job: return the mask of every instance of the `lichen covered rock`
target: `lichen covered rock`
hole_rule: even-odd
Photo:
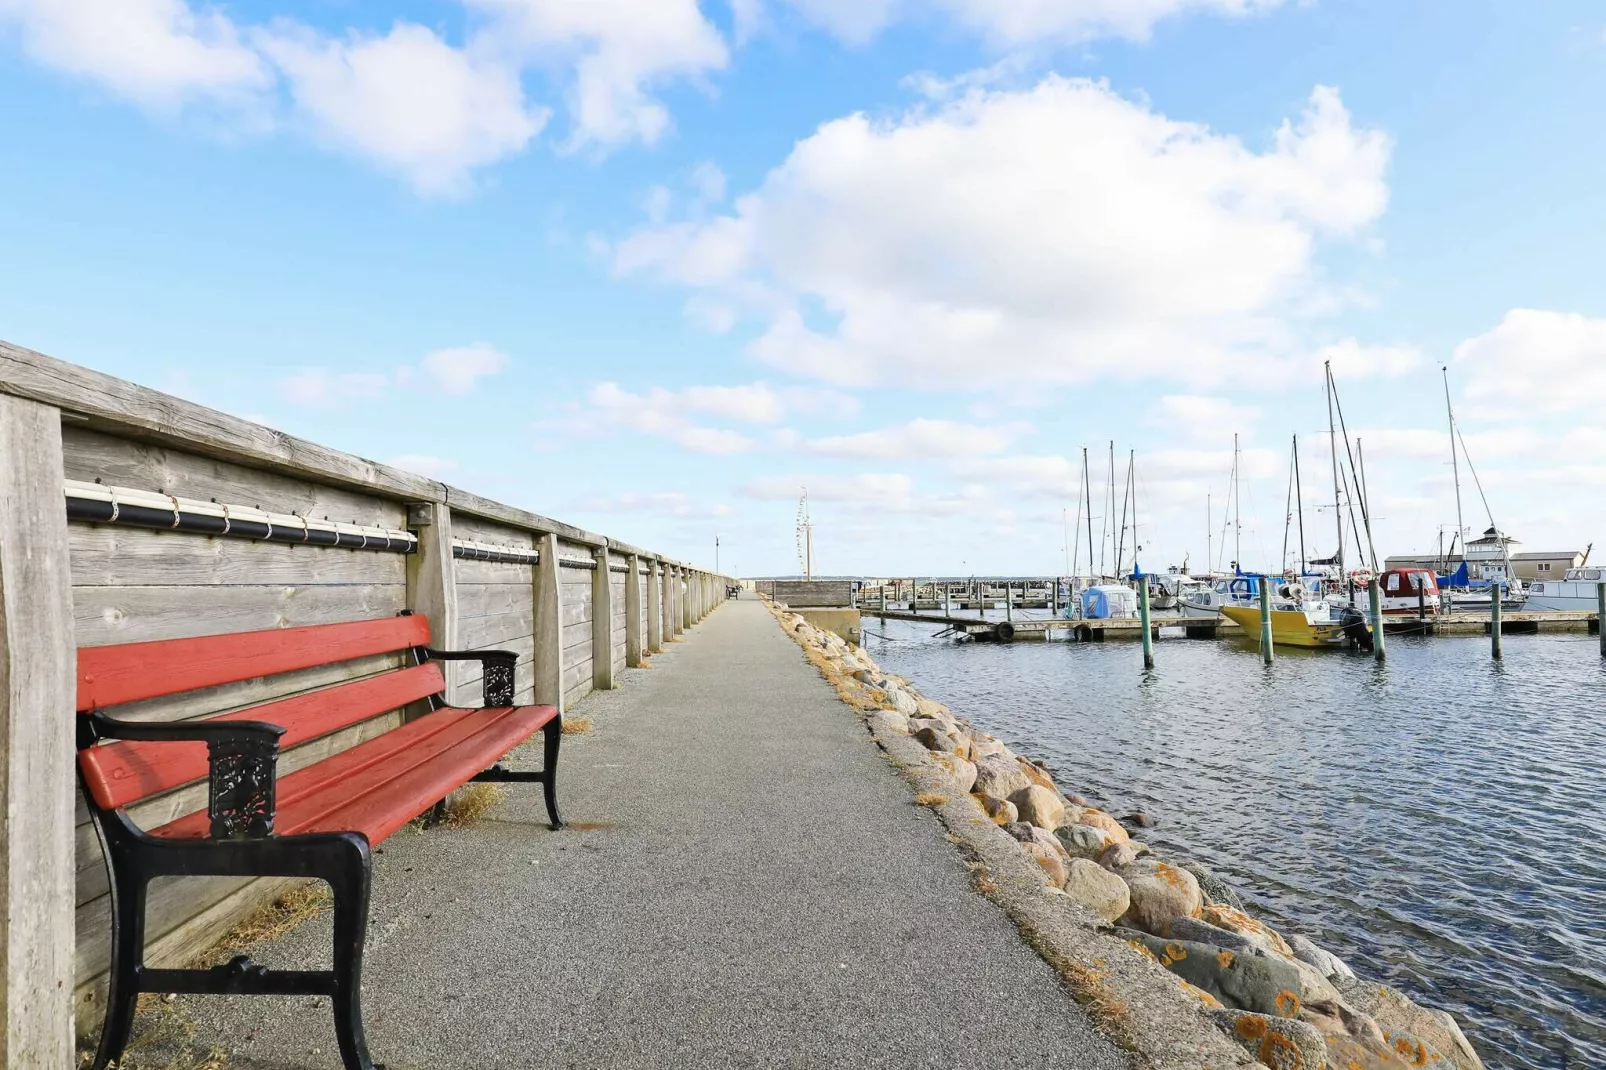
[[[1129,941],[1148,950],[1168,969],[1190,983],[1212,994],[1227,1007],[1282,1018],[1296,1018],[1304,1005],[1301,976],[1291,963],[1270,956],[1240,955],[1225,949],[1191,941],[1170,940],[1124,928],[1122,933]]]
[[[1069,897],[1107,922],[1112,922],[1124,915],[1130,907],[1130,892],[1124,880],[1091,861],[1076,857],[1065,864],[1065,879],[1062,883],[1064,890]]]
[[[1321,1070],[1328,1062],[1329,1054],[1323,1037],[1317,1030],[1303,1022],[1240,1010],[1224,1009],[1208,1012],[1213,1021],[1261,1063],[1276,1070]]]
[[[1072,858],[1082,858],[1090,860],[1099,860],[1112,845],[1105,831],[1088,825],[1078,824],[1066,824],[1053,830],[1055,835]]]
[[[1002,755],[995,755],[980,759],[976,764],[978,772],[977,789],[1001,799],[1008,799],[1018,791],[1030,785],[1030,781],[1016,762]]]
[[[942,752],[932,752],[930,756],[933,763],[940,767],[951,780],[954,794],[965,794],[971,791],[976,781],[976,765],[956,755]]]
[[[1002,800],[982,792],[973,792],[972,797],[991,820],[1001,826],[1019,821],[1019,815],[1014,804],[1007,800]]]
[[[1019,811],[1020,819],[1051,832],[1066,823],[1066,807],[1056,794],[1033,783],[1012,794],[1009,799]]]
[[[1202,903],[1196,880],[1190,873],[1165,863],[1150,859],[1141,859],[1120,873],[1130,889],[1131,907],[1122,919],[1122,923],[1157,936],[1169,936],[1171,922],[1177,918],[1196,917]]]

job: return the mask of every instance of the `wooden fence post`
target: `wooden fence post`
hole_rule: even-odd
[[[445,650],[460,649],[450,507],[443,502],[412,503],[408,507],[408,522],[418,539],[417,551],[407,558],[407,608],[429,620],[432,646]],[[455,704],[461,675],[458,662],[439,662],[445,675],[447,701]]]
[[[688,611],[686,607],[686,599],[685,582],[686,571],[683,566],[676,568],[671,586],[673,601],[672,618],[675,636],[679,637],[684,633],[689,623]]]
[[[663,650],[663,631],[664,613],[662,599],[664,580],[663,566],[661,561],[655,560],[650,565],[651,571],[648,578],[647,597],[647,640],[648,652],[655,654]]]
[[[641,564],[639,556],[632,554],[626,558],[628,567],[624,599],[626,619],[626,666],[639,669],[643,658],[643,617],[640,574]]]
[[[608,690],[614,687],[613,635],[612,610],[613,602],[609,551],[604,545],[593,550],[596,569],[593,573],[592,636],[593,683],[594,690]]]
[[[539,557],[534,572],[535,601],[534,642],[534,701],[538,704],[556,706],[561,712],[563,708],[562,657],[562,614],[557,535],[548,532],[538,538]]]
[[[0,394],[0,807],[0,1006],[0,1065],[7,1067],[67,1067],[75,1065],[73,1039],[74,943],[75,937],[74,778],[76,668],[59,409]]]

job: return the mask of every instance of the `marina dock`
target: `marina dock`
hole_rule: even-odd
[[[1096,619],[1033,618],[993,619],[940,612],[921,612],[863,607],[862,615],[882,620],[895,620],[937,625],[953,632],[954,637],[1001,641],[1061,639],[1082,642],[1103,642],[1110,639],[1141,639],[1142,623],[1134,618]],[[1597,614],[1582,612],[1513,611],[1501,614],[1501,634],[1512,635],[1564,632],[1600,634]],[[1392,635],[1465,636],[1489,635],[1492,621],[1489,613],[1463,613],[1421,618],[1385,618],[1385,631]],[[1230,620],[1157,615],[1150,621],[1152,637],[1175,636],[1196,639],[1242,638],[1245,630]]]

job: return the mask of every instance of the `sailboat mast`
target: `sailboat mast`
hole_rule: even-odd
[[[1128,505],[1131,492],[1131,460],[1129,455],[1129,465],[1123,487],[1123,492],[1120,535],[1117,548],[1115,562],[1115,571],[1118,579],[1122,573],[1122,564],[1124,560],[1124,541],[1127,528]]]
[[[1307,564],[1303,523],[1302,494],[1297,437],[1295,433],[1293,440],[1294,473],[1295,481],[1296,506],[1298,518],[1300,554],[1299,574],[1303,577]]]
[[[1286,570],[1286,563],[1290,528],[1293,520],[1293,506],[1294,476],[1293,462],[1291,458],[1291,464],[1285,499],[1285,521],[1284,536],[1280,561],[1281,566]]]
[[[1372,571],[1377,573],[1378,565],[1370,522],[1369,509],[1369,493],[1367,489],[1362,441],[1358,436],[1356,440],[1356,462],[1358,466],[1358,485],[1361,499],[1362,513]]]
[[[1138,538],[1138,520],[1135,477],[1135,448],[1129,455],[1129,488],[1132,504],[1132,530],[1134,545],[1134,573],[1138,566],[1137,556],[1140,549]]]
[[[1324,362],[1325,382],[1329,419],[1334,498],[1334,512],[1338,543],[1334,560],[1341,578],[1344,572],[1344,554],[1343,517],[1340,486],[1340,474],[1336,448],[1337,433],[1333,405],[1333,385],[1330,359]]]
[[[1233,486],[1232,490],[1234,503],[1234,533],[1235,571],[1242,571],[1241,542],[1241,502],[1240,473],[1239,469],[1240,461],[1239,435],[1234,433]]]
[[[1091,573],[1093,566],[1093,537],[1092,530],[1090,473],[1088,448],[1084,446],[1083,450],[1084,460],[1083,483],[1086,502],[1087,526],[1087,537],[1089,552],[1089,568]]]
[[[1457,519],[1456,537],[1463,539],[1463,558],[1465,558],[1464,537],[1465,530],[1463,518],[1459,479],[1459,466],[1455,422],[1448,383],[1447,364],[1441,367],[1444,385],[1450,442],[1452,449],[1452,467],[1455,484]],[[1452,547],[1456,540],[1452,539]]]

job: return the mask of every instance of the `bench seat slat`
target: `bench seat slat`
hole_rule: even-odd
[[[217,721],[240,720],[262,721],[287,728],[280,745],[286,750],[440,692],[445,684],[439,663],[429,663],[377,675],[210,718]],[[98,805],[112,810],[208,776],[207,746],[200,742],[150,742],[120,741],[85,749],[79,756],[85,783]]]
[[[429,638],[428,618],[414,615],[353,622],[84,648],[78,650],[77,708],[80,712],[340,662],[427,645]]]
[[[275,833],[289,835],[326,831],[358,831],[377,844],[541,729],[558,714],[552,706],[527,706],[479,710],[447,709],[436,711],[280,780]],[[150,831],[163,838],[198,838],[209,834],[208,813],[198,811]]]

